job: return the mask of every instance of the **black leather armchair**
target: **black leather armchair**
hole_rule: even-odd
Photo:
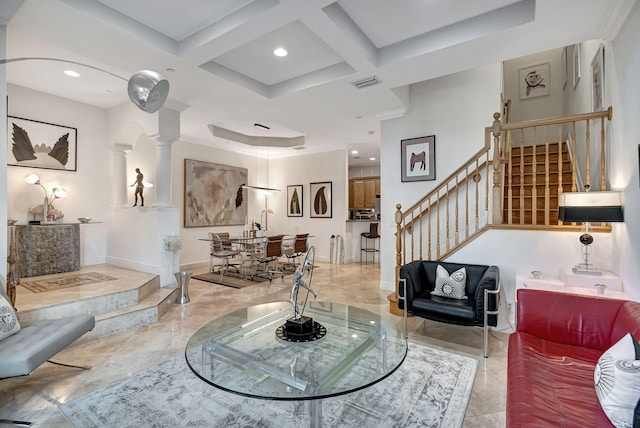
[[[484,326],[484,356],[487,357],[488,339],[488,327],[497,325],[500,285],[499,268],[494,266],[428,261],[413,261],[400,268],[399,300],[398,305],[400,309],[404,309],[405,301],[407,306],[407,312],[416,316],[436,321],[461,325],[476,326]],[[467,275],[465,289],[466,300],[461,300],[431,295],[436,283],[436,269],[439,264],[450,274],[465,266]],[[403,280],[406,280],[406,299],[404,295],[404,288]]]

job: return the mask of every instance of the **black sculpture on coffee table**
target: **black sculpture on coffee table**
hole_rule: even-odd
[[[315,247],[311,246],[308,251],[304,261],[300,268],[295,274],[294,284],[291,291],[290,298],[293,308],[293,316],[282,325],[276,329],[276,333],[277,337],[283,340],[294,342],[305,342],[317,340],[325,336],[326,332],[325,327],[321,325],[310,317],[303,315],[310,293],[314,298],[318,297],[311,287],[311,282],[313,273],[315,254]],[[305,289],[306,293],[302,302],[298,301],[299,293],[301,288]]]

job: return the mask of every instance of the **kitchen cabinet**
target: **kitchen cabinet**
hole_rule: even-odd
[[[348,189],[348,197],[349,201],[348,205],[350,210],[353,210],[354,204],[354,185],[353,180],[349,180]]]
[[[368,208],[375,208],[375,204],[376,196],[380,194],[380,181],[379,177],[368,177],[366,178],[361,178],[350,180],[349,185],[349,209],[354,210]]]

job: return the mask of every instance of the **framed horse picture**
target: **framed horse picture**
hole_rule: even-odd
[[[430,136],[401,140],[401,182],[422,181],[436,180],[435,169],[435,135]]]

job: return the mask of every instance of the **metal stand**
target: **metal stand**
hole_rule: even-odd
[[[497,287],[495,290],[485,289],[484,291],[483,314],[483,321],[484,343],[484,352],[483,354],[484,358],[488,358],[488,315],[498,315],[500,297],[500,293],[501,283],[499,282]],[[494,311],[488,309],[489,294],[496,295],[496,303]]]
[[[190,278],[191,278],[192,272],[182,271],[174,274],[178,283],[179,291],[179,295],[176,299],[175,303],[180,304],[185,304],[190,302],[188,291],[188,286]]]
[[[400,281],[402,283],[403,291],[403,296],[398,296],[398,300],[402,300],[403,302],[403,317],[404,331],[404,335],[405,339],[408,339],[408,314],[407,301],[406,299],[407,293],[406,278],[401,278]]]

